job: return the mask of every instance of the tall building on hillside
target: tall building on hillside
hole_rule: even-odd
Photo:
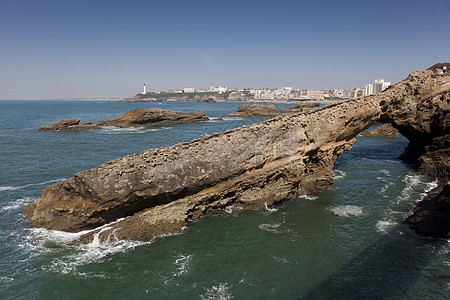
[[[377,79],[379,80],[375,80],[373,84],[367,84],[365,89],[364,91],[364,95],[368,95],[380,93],[381,92],[388,88],[391,84],[391,82],[387,82],[383,80],[385,79]]]
[[[144,84],[143,89],[142,95],[143,94],[144,96],[147,92],[146,88],[146,84]]]

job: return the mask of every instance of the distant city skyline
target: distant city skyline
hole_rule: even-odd
[[[377,78],[384,78],[394,84],[416,70],[422,70],[438,62],[450,61],[448,31],[450,27],[450,0],[391,0],[367,1],[347,0],[295,1],[291,0],[267,1],[239,1],[231,0],[224,2],[200,0],[189,1],[97,0],[64,1],[50,0],[0,0],[0,55],[2,59],[0,70],[0,100],[130,97],[141,91],[143,83],[147,83],[147,90],[161,91],[176,88],[204,88],[221,84],[232,88],[246,87],[257,88],[290,86],[298,88],[327,90],[363,87]]]

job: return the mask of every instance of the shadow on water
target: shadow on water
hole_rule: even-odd
[[[449,285],[443,286],[443,281],[450,282],[450,271],[443,274],[442,267],[446,262],[439,256],[448,255],[448,241],[423,238],[417,236],[402,220],[396,220],[402,222],[388,226],[389,230],[385,231],[365,248],[354,256],[350,261],[317,285],[302,295],[298,295],[299,299],[416,299],[420,298],[435,299],[449,299],[450,295]],[[381,145],[372,143],[369,145],[356,147],[338,159],[335,167],[339,168],[339,164],[344,164],[351,160],[359,158],[378,160],[388,157],[387,152],[393,153],[402,151],[407,142],[405,138],[399,137]],[[360,234],[365,234],[363,227]],[[407,215],[407,210],[402,213]]]
[[[449,292],[446,287],[436,287],[437,283],[433,282],[434,274],[430,264],[437,253],[448,241],[420,239],[411,232],[403,230],[406,225],[400,224],[385,236],[374,241],[372,245],[368,247],[338,271],[323,281],[299,299],[411,299],[418,298],[447,299]],[[437,289],[442,291],[441,295],[436,294]],[[410,244],[410,247],[405,247],[405,244]],[[429,294],[432,289],[434,294]],[[417,287],[412,290],[413,285]]]

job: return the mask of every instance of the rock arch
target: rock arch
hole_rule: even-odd
[[[40,198],[26,207],[23,212],[30,220],[31,226],[74,232],[93,228],[118,220],[106,229],[98,230],[100,240],[105,241],[113,237],[117,239],[149,239],[155,236],[180,231],[188,219],[198,219],[206,212],[233,207],[237,209],[260,209],[305,194],[319,192],[330,188],[334,182],[332,169],[335,161],[340,154],[351,148],[356,136],[377,121],[393,124],[410,142],[403,156],[406,160],[415,162],[422,172],[439,177],[449,176],[450,170],[449,151],[450,129],[450,73],[444,73],[434,70],[426,70],[413,73],[406,79],[392,86],[380,94],[350,100],[311,111],[273,119],[257,124],[210,135],[192,141],[158,149],[152,149],[111,161],[92,169],[78,173],[72,178],[45,188]],[[81,237],[81,242],[87,242],[93,239],[95,231]]]

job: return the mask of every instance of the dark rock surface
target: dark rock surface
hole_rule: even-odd
[[[199,111],[190,113],[186,113],[179,111],[174,111],[157,108],[150,108],[146,109],[142,108],[138,108],[110,120],[104,121],[98,123],[99,126],[112,126],[124,128],[129,127],[151,126],[158,125],[189,123],[200,122],[209,120],[209,118],[205,116],[206,112],[204,111]]]
[[[446,179],[442,178],[438,187],[428,193],[426,197],[415,206],[413,210],[413,214],[409,216],[406,220],[409,226],[413,229],[420,235],[436,238],[450,238],[450,182]]]
[[[79,119],[70,119],[68,120],[63,120],[53,123],[49,125],[43,126],[38,129],[40,131],[64,131],[83,130],[96,130],[101,128],[99,126],[95,124],[90,122],[81,124]]]
[[[89,242],[97,235],[100,241],[120,239],[149,239],[157,235],[177,232],[186,225],[188,219],[197,219],[207,212],[229,208],[240,209],[261,209],[304,194],[319,192],[330,188],[334,182],[332,169],[336,159],[344,150],[349,150],[357,135],[376,122],[390,123],[409,139],[410,144],[404,156],[416,162],[422,172],[439,177],[449,176],[450,172],[449,146],[450,114],[450,74],[428,70],[413,73],[406,79],[392,86],[383,93],[345,101],[310,111],[272,119],[262,123],[214,134],[174,146],[151,150],[111,161],[92,169],[78,173],[73,177],[45,188],[40,198],[27,206],[23,212],[30,220],[31,226],[57,230],[76,231],[93,228],[126,217],[105,228],[92,231],[81,237],[80,242]]]
[[[361,133],[362,136],[377,137],[397,137],[398,133],[398,131],[390,124],[384,124],[372,130],[366,131]]]

